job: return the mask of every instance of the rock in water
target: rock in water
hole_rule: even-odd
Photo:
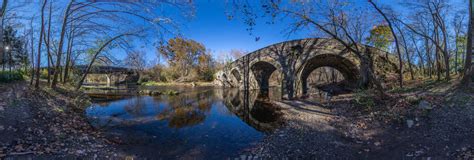
[[[150,94],[152,96],[158,96],[162,94],[161,92],[157,91],[151,91]]]

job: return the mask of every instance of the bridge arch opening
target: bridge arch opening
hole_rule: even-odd
[[[236,82],[240,82],[241,80],[241,74],[240,73],[237,69],[233,69],[231,72],[231,73],[235,79],[236,80],[238,81]]]
[[[272,75],[277,69],[274,65],[268,62],[264,61],[260,61],[255,63],[251,66],[251,69],[257,83],[259,90],[259,96],[264,96],[268,97],[270,86],[270,79],[272,76]]]
[[[307,96],[311,85],[316,88],[323,91],[333,95],[345,92],[347,92],[351,89],[357,87],[359,79],[360,74],[357,66],[348,59],[338,55],[328,54],[324,54],[313,57],[306,62],[301,74],[300,80],[301,80],[303,96]],[[317,76],[332,76],[330,77],[317,77],[316,80],[314,78],[309,80],[310,75],[316,75],[319,73],[327,72]],[[329,83],[324,83],[325,80]],[[327,81],[328,78],[331,81]],[[323,81],[323,83],[320,82]]]

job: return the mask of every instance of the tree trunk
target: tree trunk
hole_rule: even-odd
[[[471,65],[472,65],[472,56],[473,52],[472,51],[473,47],[473,43],[472,38],[474,32],[473,31],[473,24],[474,17],[472,16],[473,12],[473,4],[472,0],[470,0],[469,3],[469,16],[468,35],[467,40],[465,62],[464,71],[464,75],[462,81],[462,85],[467,86],[471,83],[474,70]]]
[[[459,35],[458,34],[457,32],[455,35],[455,52],[454,50],[455,54],[454,67],[454,74],[457,74],[458,72],[458,44],[457,39]]]
[[[61,74],[61,72],[58,72],[60,68],[61,62],[61,57],[63,48],[64,38],[66,30],[67,21],[70,13],[69,12],[74,1],[75,0],[70,0],[64,13],[61,30],[59,43],[58,46],[57,57],[56,62],[56,66],[54,70],[53,81],[52,79],[51,87],[54,88],[55,88],[58,81],[58,74]]]
[[[51,28],[52,10],[52,1],[50,1],[49,11],[48,22],[48,28],[47,39],[45,39],[47,52],[47,59],[48,63],[47,73],[47,82],[49,86],[51,83],[51,75],[52,57],[50,47],[50,38]]]
[[[4,20],[6,12],[7,4],[8,4],[8,0],[3,0],[2,7],[0,13],[0,31],[0,59],[2,63],[3,67],[3,70],[5,70],[5,49],[3,41],[4,27]]]
[[[419,48],[418,47],[418,46],[414,37],[410,37],[412,38],[412,41],[416,50],[417,54],[419,58],[420,62],[421,75],[425,74],[425,70],[426,71],[424,67],[425,67],[425,65],[424,60]]]
[[[385,93],[382,85],[378,78],[375,76],[375,72],[373,70],[371,66],[372,59],[369,57],[363,56],[365,57],[361,57],[361,69],[365,72],[361,73],[366,75],[361,77],[366,77],[366,80],[361,80],[364,81],[368,81],[368,84],[375,86],[376,91],[379,92],[379,95],[381,99],[385,99],[388,95]],[[367,55],[371,55],[371,51],[370,50],[366,48],[365,50],[366,50]]]
[[[461,66],[462,70],[460,70],[460,75],[463,76],[464,74],[464,66],[463,66],[465,63],[466,54],[467,50],[463,50],[465,51],[461,52],[461,56],[460,54],[461,60],[460,64],[462,67]],[[461,47],[464,47],[464,49],[468,48],[467,47],[468,40],[467,43]]]
[[[72,25],[70,29],[71,30],[70,33],[70,37],[68,41],[67,54],[66,59],[66,63],[64,68],[64,72],[63,83],[64,84],[67,82],[68,78],[69,69],[70,65],[72,51],[72,47],[74,39],[74,29]]]
[[[34,85],[33,84],[35,67],[34,66],[34,30],[33,26],[32,22],[33,24],[33,19],[31,19],[30,25],[31,29],[30,38],[31,38],[30,42],[31,48],[30,47],[31,53],[31,69],[30,86]]]
[[[450,67],[448,47],[447,40],[448,42],[447,36],[447,32],[446,27],[444,23],[439,15],[439,11],[436,16],[440,24],[441,32],[442,30],[443,40],[443,54],[446,72],[445,70],[445,77],[448,82],[451,78],[450,77]]]
[[[431,50],[429,46],[429,42],[428,38],[425,37],[424,40],[425,38],[425,50],[427,58],[427,64],[428,62],[427,66],[429,78],[432,79],[432,67],[433,69],[432,65],[433,63],[431,57],[432,59],[431,54]]]
[[[411,80],[412,80],[416,79],[414,78],[414,74],[411,62],[412,62],[411,59],[409,52],[409,50],[406,39],[405,40],[404,34],[400,28],[396,24],[395,28],[396,27],[400,33],[403,43],[404,49],[406,55],[409,68],[410,76],[411,76]]]
[[[439,53],[440,51],[438,47],[436,47],[435,50],[436,65],[437,71],[437,81],[440,81],[441,79],[441,70],[442,70],[440,62],[440,55]],[[434,45],[438,45],[439,43],[439,38],[438,27],[437,23],[434,23],[434,34],[435,42],[433,43],[437,43]]]
[[[123,34],[116,36],[112,38],[107,41],[97,50],[88,66],[85,72],[79,81],[75,89],[78,90],[79,90],[88,74],[91,68],[97,57],[106,46],[107,46],[113,41],[123,36],[130,35],[128,34]]]
[[[370,2],[374,8],[380,13],[388,24],[389,27],[391,31],[392,35],[394,38],[395,43],[399,60],[399,78],[398,76],[399,82],[399,87],[402,88],[403,88],[403,62],[402,57],[400,52],[400,48],[399,44],[398,39],[395,32],[393,28],[393,26],[391,22],[385,14],[377,7],[375,3],[370,0],[369,0],[369,4]]]
[[[38,45],[37,65],[36,70],[36,81],[35,88],[39,88],[40,69],[41,57],[41,47],[43,38],[44,28],[44,10],[47,3],[47,0],[44,0],[43,5],[41,11],[41,22],[40,35]]]

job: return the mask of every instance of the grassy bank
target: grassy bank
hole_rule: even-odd
[[[23,80],[24,78],[22,73],[18,71],[11,71],[13,72],[7,71],[0,71],[0,83],[7,83],[15,81]]]
[[[211,82],[164,82],[148,81],[149,82],[144,82],[139,85],[146,86],[216,86]]]

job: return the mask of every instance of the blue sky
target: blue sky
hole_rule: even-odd
[[[306,38],[308,34],[300,33],[296,33],[289,36],[283,32],[288,25],[287,23],[267,24],[263,22],[259,22],[252,32],[253,35],[250,35],[250,32],[246,30],[248,27],[241,19],[237,18],[230,20],[227,18],[226,11],[230,11],[228,7],[226,7],[226,2],[222,0],[201,0],[195,2],[196,12],[195,16],[183,24],[181,28],[181,34],[185,37],[202,43],[209,49],[214,56],[216,58],[233,49],[236,49],[251,52],[260,48],[279,42],[293,39]],[[255,39],[256,37],[261,37],[257,42]]]
[[[206,1],[201,0],[196,3],[196,17],[183,27],[183,35],[194,40],[204,43],[205,46],[216,52],[228,51],[232,49],[242,49],[248,51],[252,51],[266,46],[275,43],[285,40],[304,37],[304,34],[293,35],[289,38],[281,32],[288,26],[284,23],[268,24],[257,23],[252,35],[245,29],[249,27],[245,24],[238,17],[230,21],[225,14],[226,10],[225,2],[221,0],[212,0]],[[255,41],[256,36],[260,37],[260,41]]]
[[[283,33],[289,24],[289,22],[281,21],[274,24],[267,24],[263,21],[258,21],[251,35],[246,29],[248,27],[241,19],[237,18],[229,20],[225,14],[229,9],[224,0],[195,0],[196,12],[195,17],[182,27],[182,33],[184,37],[192,39],[202,43],[209,49],[212,51],[213,55],[217,58],[224,53],[228,52],[232,49],[238,49],[251,52],[269,45],[280,42],[294,39],[307,38],[311,36],[308,31],[301,31],[298,33],[293,34],[288,37],[287,34]],[[401,0],[380,0],[376,2],[380,5],[388,5],[399,11],[404,9],[400,5]],[[467,0],[453,0],[453,5],[461,5]],[[367,0],[355,0],[357,6],[358,5],[368,4]],[[255,41],[255,37],[260,37],[259,41]]]
[[[252,35],[247,31],[248,25],[244,23],[242,19],[237,17],[229,21],[226,13],[233,9],[226,4],[226,0],[194,0],[195,14],[192,18],[184,20],[180,17],[181,15],[172,9],[164,7],[163,10],[171,18],[179,19],[180,27],[180,34],[186,38],[194,40],[203,44],[206,48],[210,50],[213,56],[218,60],[222,59],[224,55],[233,49],[251,52],[275,43],[296,39],[314,37],[307,31],[301,31],[288,36],[285,32],[287,28],[290,24],[289,19],[285,21],[280,20],[273,24],[265,24],[266,20],[258,19],[257,24],[253,29]],[[154,45],[141,43],[139,39],[134,45],[138,49],[147,52],[147,59],[151,62],[157,58],[157,53]],[[378,0],[376,4],[389,6],[398,11],[405,9],[399,3],[403,0]],[[123,50],[118,48],[112,50],[113,54],[117,60],[123,59],[126,55]],[[38,6],[31,2],[32,6],[25,12],[33,12],[38,14],[39,10]],[[352,0],[354,5],[369,5],[367,0]],[[452,0],[454,7],[465,4],[468,0]],[[157,39],[156,35],[150,34],[146,37],[152,41]],[[66,0],[58,0],[63,4],[55,4],[61,7],[65,5]],[[175,37],[172,35],[166,35],[165,38],[170,38]],[[160,62],[165,62],[165,59],[160,59]],[[260,0],[250,1],[248,2],[257,2]],[[260,38],[256,42],[256,37]]]

